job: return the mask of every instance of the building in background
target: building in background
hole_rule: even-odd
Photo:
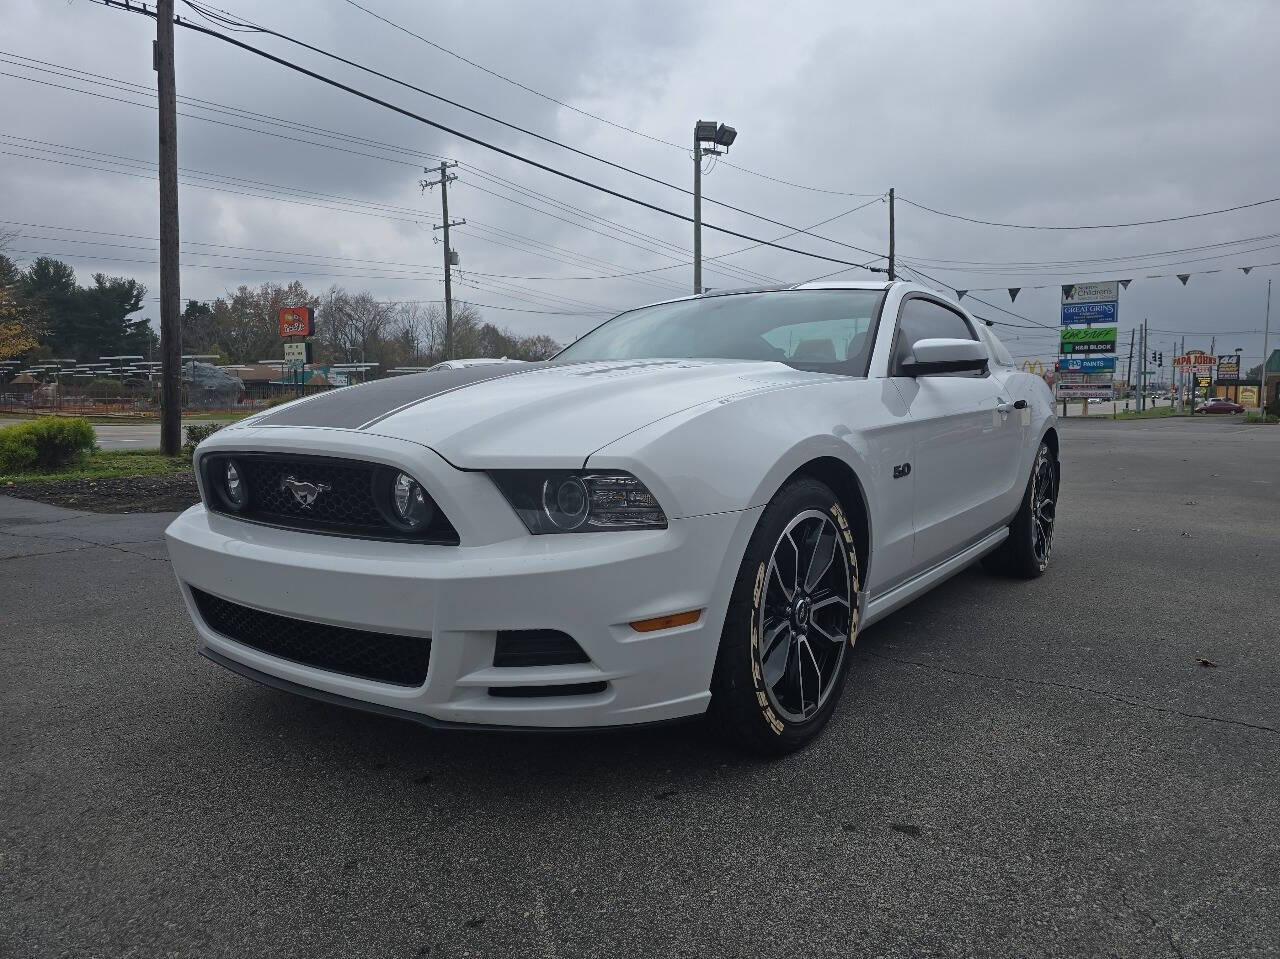
[[[1262,377],[1262,393],[1265,404],[1269,407],[1280,407],[1280,348],[1272,351],[1265,361]]]

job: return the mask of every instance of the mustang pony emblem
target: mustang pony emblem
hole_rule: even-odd
[[[299,480],[291,474],[280,479],[280,487],[281,491],[287,490],[291,492],[294,498],[301,507],[310,509],[321,493],[328,491],[331,487],[325,484]]]

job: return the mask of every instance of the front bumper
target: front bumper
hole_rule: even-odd
[[[340,538],[254,525],[195,506],[178,517],[165,532],[170,556],[203,649],[211,659],[245,674],[274,678],[282,688],[302,687],[332,701],[353,701],[367,708],[417,716],[432,725],[468,724],[544,728],[592,727],[656,722],[702,713],[707,707],[712,669],[733,581],[758,511],[752,510],[673,520],[667,530],[549,536],[517,535],[478,545],[436,546]],[[202,619],[191,594],[192,587],[248,607],[296,619],[432,640],[426,683],[410,688],[335,673],[264,653],[213,631]],[[496,630],[555,629],[568,634],[586,651],[591,663],[552,666],[494,667],[493,658]],[[490,695],[491,687],[564,685],[607,682],[604,692],[517,699]],[[647,633],[635,632],[629,622],[699,608],[702,617],[692,625]],[[487,483],[485,477],[469,474],[453,482]],[[450,469],[442,460],[421,468]]]

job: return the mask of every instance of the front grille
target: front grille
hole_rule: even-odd
[[[385,522],[370,493],[374,471],[371,465],[363,463],[308,462],[301,460],[257,458],[244,458],[244,465],[247,473],[251,508],[262,514],[318,523],[333,523],[351,526],[378,527]],[[309,508],[302,506],[290,491],[281,485],[286,478],[296,478],[328,487]]]
[[[576,664],[590,662],[590,658],[573,638],[562,632],[554,630],[505,630],[497,633],[493,663],[494,667],[520,667]]]
[[[303,531],[412,542],[458,545],[458,533],[436,503],[433,507],[433,517],[425,528],[408,533],[388,520],[390,485],[398,471],[382,465],[355,460],[306,455],[220,452],[207,455],[201,461],[207,506],[213,510],[263,524]],[[248,493],[247,507],[236,510],[223,493],[223,475],[227,460],[233,460]],[[317,495],[306,505],[285,485],[286,478],[312,484]]]
[[[425,682],[431,651],[431,639],[367,631],[300,620],[243,606],[191,587],[191,593],[201,617],[212,630],[237,642],[265,653],[305,665],[351,676],[412,687],[420,686]]]

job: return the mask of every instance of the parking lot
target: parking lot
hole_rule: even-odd
[[[4,676],[0,808],[0,956],[1011,956],[1280,956],[1280,429],[1220,420],[1064,421],[1064,477],[1053,563],[1043,579],[1015,583],[972,569],[862,634],[844,700],[824,737],[809,750],[777,762],[730,753],[694,726],[554,737],[440,733],[259,688],[198,657],[160,537],[171,514],[95,516],[0,497],[0,676]]]

